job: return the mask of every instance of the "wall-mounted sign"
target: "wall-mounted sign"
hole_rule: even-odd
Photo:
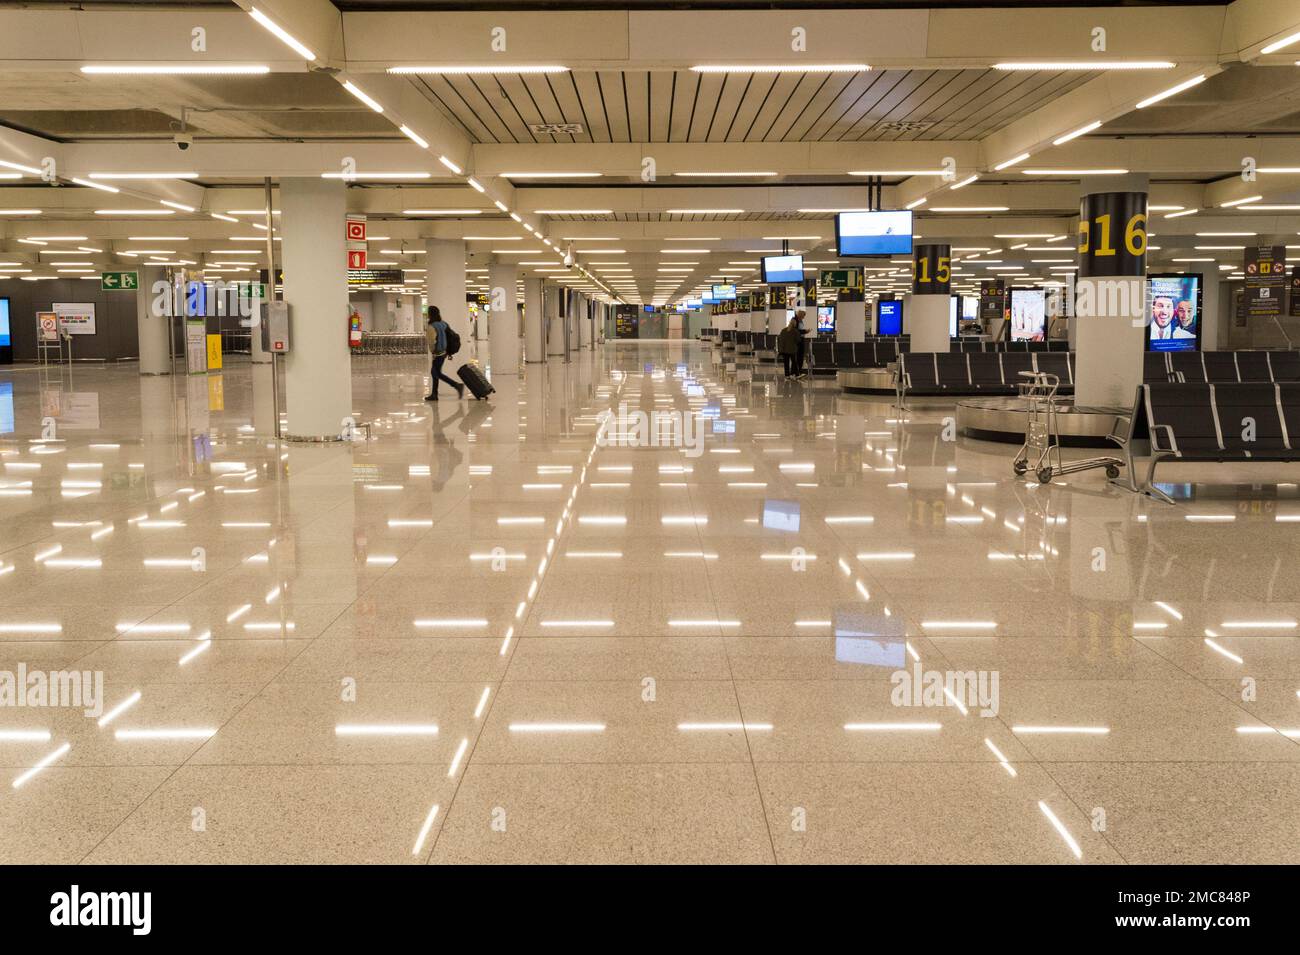
[[[913,270],[912,293],[919,295],[946,295],[950,294],[951,268],[951,251],[949,245],[929,244],[915,246],[913,254]]]
[[[1300,317],[1300,265],[1293,268],[1291,279],[1290,302],[1290,317]]]
[[[367,224],[365,220],[351,219],[346,219],[346,240],[350,242],[365,242],[367,233]]]
[[[347,267],[349,271],[366,270],[367,266],[367,252],[363,249],[349,249],[347,252]]]
[[[1282,316],[1287,283],[1286,272],[1286,246],[1265,246],[1246,248],[1244,255],[1244,306],[1247,316],[1253,318],[1273,318]]]
[[[139,288],[138,273],[134,271],[101,272],[101,291],[135,290]]]
[[[96,335],[96,316],[94,303],[53,303],[51,307],[57,317],[59,326],[67,335]]]

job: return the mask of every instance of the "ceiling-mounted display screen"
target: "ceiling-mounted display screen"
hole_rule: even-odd
[[[1147,304],[1148,334],[1147,351],[1192,351],[1200,349],[1201,276],[1197,274],[1148,275]]]
[[[908,210],[893,211],[843,212],[836,215],[837,254],[841,257],[864,257],[909,254],[913,251],[913,213]]]
[[[712,285],[712,297],[716,301],[736,300],[736,288],[734,284],[726,284],[716,285]]]
[[[803,276],[803,259],[802,255],[765,256],[761,261],[762,282],[766,284],[793,284],[802,282]]]

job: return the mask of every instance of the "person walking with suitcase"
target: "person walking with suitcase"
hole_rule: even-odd
[[[441,317],[439,307],[431,305],[428,308],[428,323],[425,330],[426,339],[432,356],[431,375],[431,393],[425,397],[425,401],[436,401],[439,382],[445,382],[455,389],[459,398],[464,396],[464,386],[444,374],[442,370],[446,359],[459,350],[459,337]]]

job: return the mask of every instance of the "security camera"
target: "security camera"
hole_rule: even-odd
[[[193,143],[193,135],[185,132],[179,132],[174,135],[173,140],[179,150],[183,151],[187,151]]]

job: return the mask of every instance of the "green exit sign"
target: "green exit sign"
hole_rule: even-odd
[[[101,277],[101,291],[129,290],[133,291],[139,288],[137,271],[121,272],[102,272]]]
[[[861,287],[861,272],[857,269],[842,269],[838,270],[824,270],[820,272],[818,284],[824,288],[847,289],[853,289]]]

